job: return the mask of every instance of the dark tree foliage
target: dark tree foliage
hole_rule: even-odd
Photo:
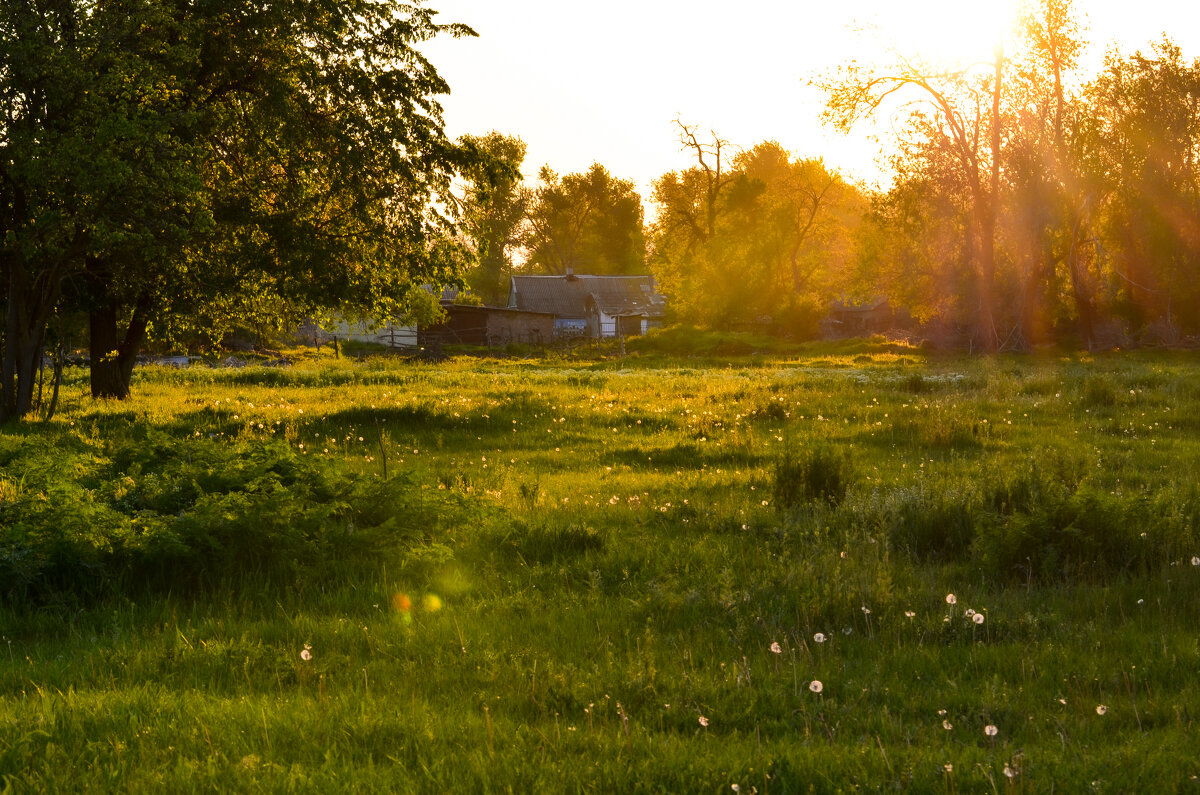
[[[27,414],[51,316],[63,305],[79,307],[89,315],[94,396],[127,396],[133,359],[151,328],[160,336],[217,324],[266,306],[307,314],[352,305],[368,312],[398,314],[419,303],[419,283],[457,280],[469,255],[454,242],[452,219],[441,210],[455,174],[478,163],[479,151],[447,140],[437,97],[449,89],[416,46],[437,34],[470,35],[464,26],[437,24],[433,10],[386,0],[321,1],[211,0],[0,0],[0,261],[3,368],[0,420]]]

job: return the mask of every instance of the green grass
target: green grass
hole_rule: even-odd
[[[1193,748],[1200,708],[1199,567],[1200,362],[1191,356],[938,358],[883,342],[727,352],[702,340],[687,358],[662,353],[671,338],[624,358],[419,363],[325,360],[284,368],[138,370],[131,401],[92,403],[82,374],[70,373],[56,420],[5,428],[0,442],[0,781],[18,791],[582,791],[833,792],[853,790],[1080,792],[1196,791],[1200,765]]]

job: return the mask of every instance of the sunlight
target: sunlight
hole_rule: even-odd
[[[915,56],[933,64],[962,65],[991,60],[996,46],[1004,44],[1010,39],[1017,22],[1021,6],[1020,0],[990,0],[986,2],[957,2],[953,0],[926,0],[920,3],[898,4],[880,10],[869,23],[887,49],[905,56]]]

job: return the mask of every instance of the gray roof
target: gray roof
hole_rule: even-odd
[[[521,310],[550,313],[563,318],[585,318],[590,300],[604,313],[610,315],[644,315],[648,317],[662,317],[665,305],[663,297],[655,291],[653,276],[615,276],[581,275],[547,276],[514,275],[511,282],[509,306]]]

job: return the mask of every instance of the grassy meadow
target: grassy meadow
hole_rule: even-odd
[[[283,368],[137,370],[130,401],[97,404],[87,397],[86,373],[70,372],[56,417],[0,429],[0,792],[142,791],[783,792],[1149,792],[1200,791],[1200,357],[1182,353],[973,358],[937,356],[890,342],[857,342],[756,352],[695,346],[689,356],[659,354],[648,341],[621,358],[310,361]]]

